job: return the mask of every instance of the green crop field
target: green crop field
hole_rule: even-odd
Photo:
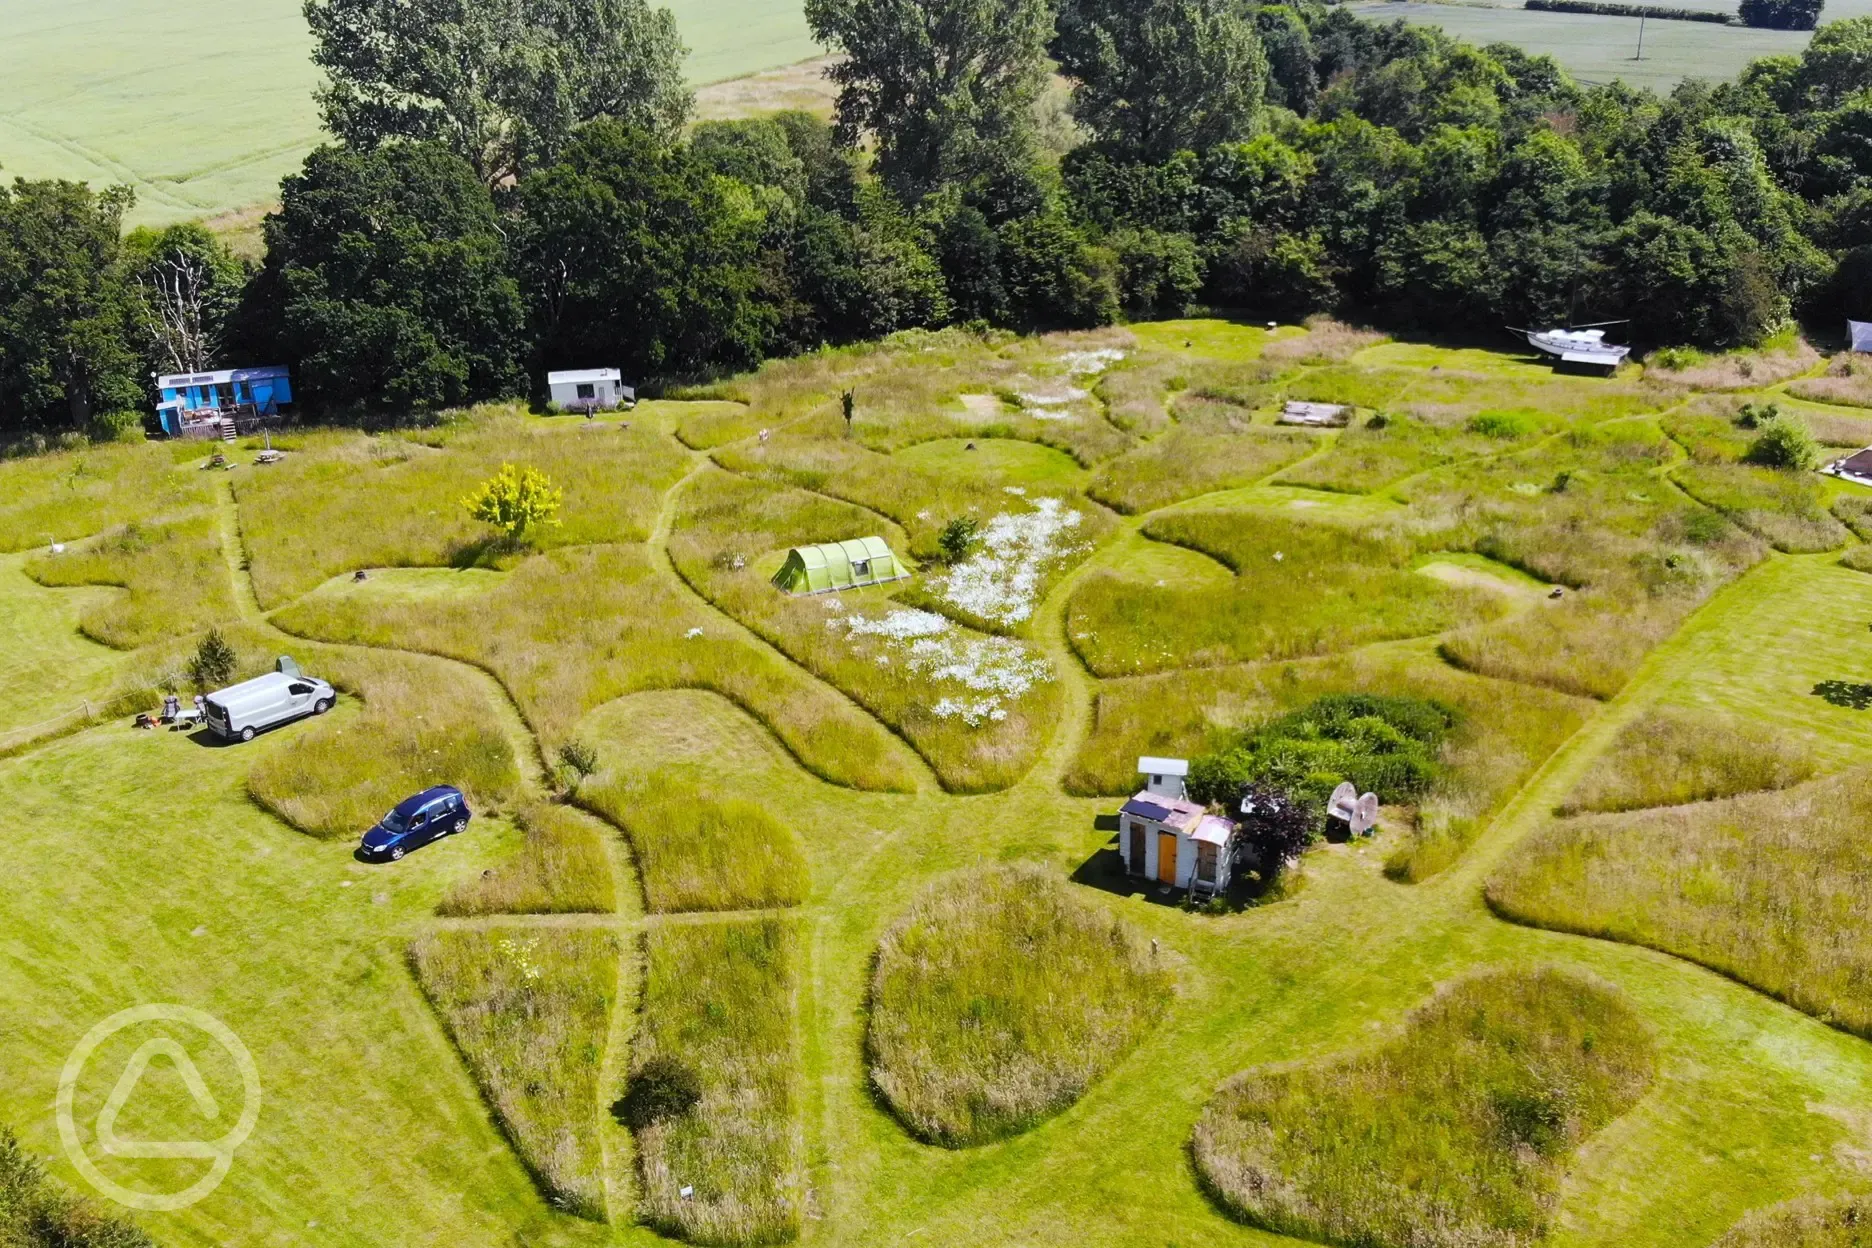
[[[289,430],[211,472],[201,445],[108,446],[0,462],[0,828],[0,1122],[71,1191],[91,1194],[54,1113],[67,1056],[97,1022],[136,1004],[175,1003],[212,1013],[251,1051],[263,1100],[251,1135],[205,1199],[134,1216],[163,1246],[771,1243],[1266,1248],[1309,1241],[1439,1248],[1703,1248],[1848,1227],[1872,1138],[1865,774],[1872,763],[1872,577],[1857,570],[1872,490],[1745,465],[1740,401],[1778,401],[1827,366],[1817,356],[1748,394],[1713,394],[1744,362],[1715,359],[1695,375],[1559,376],[1512,354],[1383,340],[1326,323],[1270,331],[1212,319],[1032,338],[943,331],[772,363],[694,396],[587,421],[488,407],[410,431]],[[1112,815],[1142,753],[1193,756],[1281,728],[1254,748],[1383,751],[1391,723],[1358,716],[1309,737],[1310,708],[1344,693],[1437,711],[1411,790],[1388,793],[1374,841],[1316,844],[1278,887],[1201,909],[1118,869]],[[209,625],[249,673],[286,653],[340,689],[333,712],[229,747],[128,722],[187,675]],[[109,1154],[103,1110],[140,1033],[104,1042],[72,1086],[74,1138],[106,1179],[141,1192],[179,1191],[209,1169],[203,1156]],[[466,520],[458,499],[502,462],[534,463],[564,486],[563,524],[528,548],[495,544]],[[767,581],[788,545],[878,534],[915,569],[908,581],[792,599]],[[470,828],[392,864],[356,860],[352,837],[400,794],[458,782],[478,814]],[[218,1136],[174,1063],[156,1061],[114,1122],[121,1141]],[[1364,408],[1348,430],[1278,430],[1281,402],[1297,394],[1350,396]],[[199,1074],[223,1121],[245,1097],[234,1063],[201,1053]],[[976,546],[947,563],[936,537],[953,517],[978,521]],[[1802,418],[1851,421],[1854,409],[1802,402]],[[838,396],[860,384],[849,432]]]
[[[0,31],[0,171],[9,176],[58,177],[135,187],[139,200],[131,221],[148,224],[210,216],[273,200],[279,182],[321,138],[313,92],[317,80],[299,0],[7,0]],[[691,52],[687,70],[693,83],[719,82],[817,56],[797,0],[668,0]]]
[[[1519,45],[1532,53],[1550,55],[1580,81],[1598,84],[1620,79],[1633,86],[1668,91],[1684,78],[1731,79],[1751,60],[1765,56],[1800,53],[1811,37],[1808,33],[1752,29],[1699,22],[1660,20],[1644,22],[1643,60],[1637,59],[1640,22],[1634,18],[1525,10],[1517,4],[1384,0],[1351,6],[1361,16],[1376,20],[1398,19],[1442,28],[1450,34],[1480,45],[1501,42]],[[1827,0],[1822,21],[1872,14],[1872,0]],[[1691,7],[1734,12],[1735,5],[1727,0],[1669,0],[1670,7]]]

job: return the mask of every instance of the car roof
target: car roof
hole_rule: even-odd
[[[415,813],[435,800],[444,796],[459,795],[460,791],[454,786],[441,785],[431,787],[404,800],[395,807],[395,812],[407,816]]]

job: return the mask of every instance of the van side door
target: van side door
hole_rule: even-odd
[[[288,695],[287,704],[283,711],[287,714],[297,714],[309,708],[313,699],[314,687],[307,682],[296,680],[289,683],[287,691]]]

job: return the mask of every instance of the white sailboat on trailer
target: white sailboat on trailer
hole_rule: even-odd
[[[1566,363],[1603,367],[1613,369],[1624,362],[1631,350],[1630,346],[1605,343],[1605,328],[1628,322],[1614,321],[1587,326],[1548,329],[1543,331],[1510,327],[1510,332],[1522,337],[1535,349]]]

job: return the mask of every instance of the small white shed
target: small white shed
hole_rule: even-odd
[[[1119,851],[1126,873],[1201,895],[1213,895],[1228,888],[1238,848],[1238,825],[1212,813],[1185,796],[1186,760],[1146,757],[1139,759],[1139,770],[1148,782],[1119,812]]]
[[[620,370],[613,368],[549,372],[547,377],[551,408],[563,411],[578,411],[611,410],[635,405],[635,389],[622,383]]]
[[[1149,756],[1140,756],[1137,766],[1138,773],[1146,777],[1146,789],[1149,793],[1181,800],[1186,796],[1186,781],[1189,765],[1187,760]]]

